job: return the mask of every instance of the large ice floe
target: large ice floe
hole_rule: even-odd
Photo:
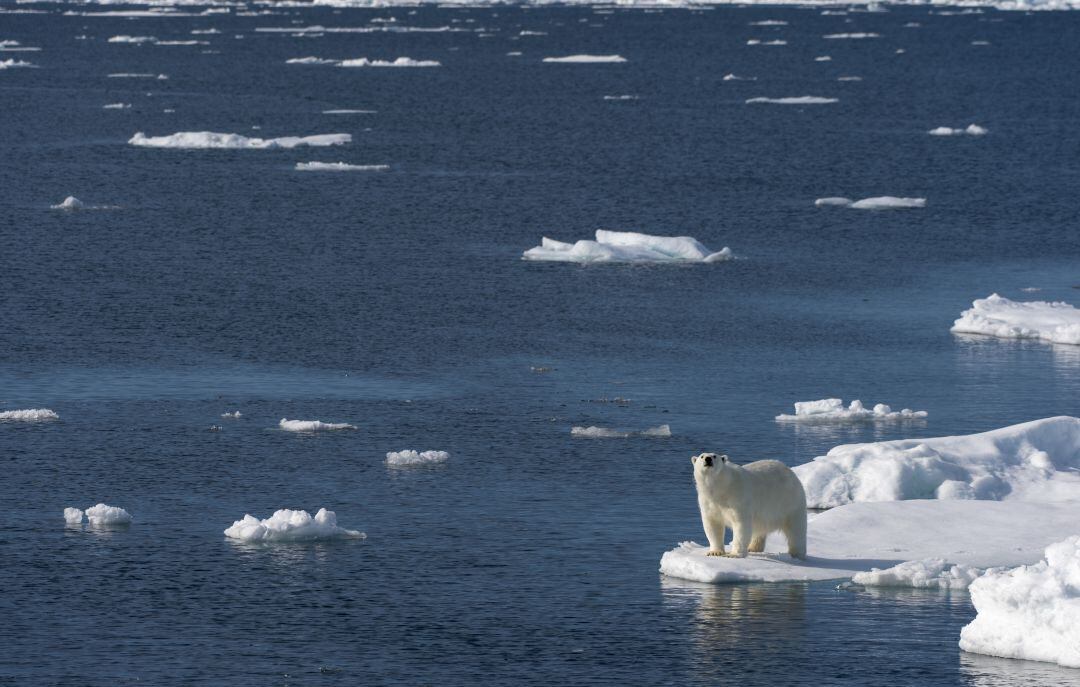
[[[83,522],[84,516],[91,526],[100,527],[108,527],[128,525],[132,522],[132,516],[123,508],[100,503],[84,510],[72,507],[65,508],[63,512],[66,525],[78,525]]]
[[[567,56],[555,57],[546,57],[541,60],[545,63],[580,64],[626,63],[627,59],[617,54],[605,55],[576,54]]]
[[[728,246],[717,252],[711,251],[694,238],[687,236],[673,237],[652,235],[640,233],[597,230],[595,240],[580,240],[574,243],[566,243],[543,236],[541,245],[525,251],[522,256],[524,260],[585,263],[611,262],[626,263],[650,263],[683,262],[709,263],[730,260],[734,257]]]
[[[435,60],[418,60],[407,57],[399,57],[393,60],[385,60],[362,58],[341,60],[337,65],[338,67],[357,68],[363,67],[408,68],[425,68],[438,67],[442,66],[440,62]]]
[[[359,539],[367,537],[363,532],[343,528],[338,526],[335,512],[320,508],[313,518],[306,510],[280,509],[270,517],[262,520],[248,514],[223,531],[226,537],[246,542],[299,542],[341,539]]]
[[[299,171],[324,171],[335,172],[358,171],[385,171],[389,169],[389,165],[382,164],[364,165],[358,165],[341,162],[335,162],[331,163],[323,162],[300,162],[295,164],[295,169]]]
[[[639,431],[627,431],[595,426],[575,426],[571,428],[571,435],[575,437],[588,438],[617,438],[646,437],[665,438],[673,436],[669,425],[665,424]]]
[[[841,422],[884,421],[918,419],[927,418],[927,411],[913,411],[906,408],[894,412],[889,405],[879,403],[868,409],[858,400],[853,400],[846,409],[841,398],[830,398],[814,401],[794,402],[795,415],[783,414],[776,416],[775,420],[779,422],[833,423]]]
[[[1067,667],[1080,668],[1080,536],[1072,536],[1045,548],[1045,558],[1036,564],[1023,566],[1010,570],[995,570],[974,581],[970,588],[972,602],[977,612],[976,618],[961,631],[959,647],[965,651],[1001,657],[1051,662]]]
[[[59,419],[59,416],[53,410],[44,408],[36,409],[22,409],[16,410],[0,411],[0,422],[39,422]]]
[[[282,418],[279,423],[279,428],[285,431],[296,432],[310,432],[340,430],[353,430],[358,429],[354,425],[346,423],[328,423],[315,420],[290,420]]]
[[[423,451],[409,450],[401,450],[403,451],[390,452],[386,453],[386,464],[391,467],[413,467],[439,464],[447,462],[451,456],[448,452],[439,450],[427,450]]]
[[[1080,310],[1065,302],[1028,301],[1024,302],[1013,301],[995,293],[986,298],[975,300],[971,308],[962,312],[951,328],[953,333],[975,334],[1014,339],[1032,339],[1061,344],[1080,345]]]
[[[190,149],[269,149],[294,148],[303,146],[320,147],[348,144],[352,139],[351,134],[326,134],[301,137],[283,137],[266,139],[246,137],[238,134],[202,131],[204,132],[180,132],[166,136],[150,137],[139,131],[127,142],[131,145],[143,147]]]
[[[872,210],[903,209],[926,207],[926,198],[885,196],[867,198],[856,201],[843,197],[828,197],[815,199],[815,207],[844,207],[853,209]]]
[[[980,136],[987,134],[988,130],[976,124],[971,124],[964,128],[937,127],[927,132],[931,135],[938,136],[957,136],[961,135]]]
[[[795,97],[781,97],[777,98],[761,97],[750,98],[745,101],[748,104],[769,104],[792,105],[801,105],[832,104],[840,101],[834,98],[815,96],[797,96]]]

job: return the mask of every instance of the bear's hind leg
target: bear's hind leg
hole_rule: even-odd
[[[807,554],[807,520],[805,510],[794,514],[789,518],[786,526],[783,530],[788,543],[789,554],[794,558],[801,559],[805,559]]]
[[[756,535],[751,538],[748,551],[754,553],[759,553],[764,552],[765,548],[766,540],[767,535]]]

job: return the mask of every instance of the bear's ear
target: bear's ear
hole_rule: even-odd
[[[690,458],[692,464],[696,464],[698,457],[699,456],[695,455]]]
[[[727,455],[723,454],[719,457],[722,463],[727,463],[729,459]]]

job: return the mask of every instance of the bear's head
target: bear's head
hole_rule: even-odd
[[[712,453],[703,453],[699,455],[691,457],[691,462],[695,467],[695,471],[699,470],[703,470],[714,467],[727,465],[729,459],[727,455]]]
[[[731,475],[729,468],[732,464],[727,455],[708,452],[691,457],[695,481],[701,489],[709,485],[709,490],[720,488],[727,483]]]

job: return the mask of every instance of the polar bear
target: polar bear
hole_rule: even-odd
[[[748,552],[763,552],[768,533],[781,530],[787,539],[789,554],[793,557],[805,560],[807,520],[805,492],[799,479],[789,467],[776,460],[761,460],[741,466],[735,464],[725,455],[704,453],[691,457],[703,525],[710,545],[707,555],[745,558]],[[733,531],[732,554],[725,553],[724,544],[725,526]]]

